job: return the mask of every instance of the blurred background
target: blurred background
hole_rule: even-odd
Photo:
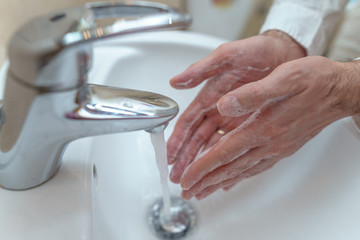
[[[268,8],[271,4],[272,0],[193,0],[152,0],[156,2],[164,3],[190,13],[195,18],[191,29],[197,31],[232,40],[236,39],[244,35],[240,32],[246,31],[246,35],[256,34],[262,22]],[[6,58],[6,47],[12,35],[17,29],[31,18],[52,11],[73,6],[79,5],[85,2],[93,2],[102,0],[14,0],[0,0],[0,67]],[[251,20],[248,18],[252,15],[256,15],[256,18]],[[250,25],[247,24],[249,21]]]
[[[226,39],[230,41],[247,37],[257,34],[273,1],[271,0],[147,0],[150,1],[164,3],[191,14],[193,18],[193,23],[190,30],[207,34]],[[12,35],[17,29],[31,18],[52,11],[73,6],[79,5],[85,2],[96,2],[92,0],[8,0],[1,0],[0,7],[0,67],[6,59],[6,49]],[[327,54],[330,58],[338,60],[360,57],[360,35],[357,27],[360,22],[360,7],[359,0],[352,0],[349,4],[346,13],[329,46]]]

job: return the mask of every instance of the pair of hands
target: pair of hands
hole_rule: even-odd
[[[271,31],[266,34],[222,45],[204,59],[192,65],[182,73],[171,80],[171,86],[180,89],[191,88],[206,80],[207,82],[194,100],[178,120],[173,133],[168,142],[168,162],[173,165],[169,178],[176,183],[181,183],[183,190],[182,195],[186,200],[195,197],[201,199],[221,188],[227,190],[243,179],[260,173],[271,167],[281,159],[292,154],[329,124],[334,121],[357,112],[357,100],[345,93],[357,84],[348,70],[353,69],[348,64],[334,62],[322,57],[307,57],[304,49],[284,33]],[[344,75],[348,76],[348,81],[343,80]],[[227,134],[219,134],[219,129]]]

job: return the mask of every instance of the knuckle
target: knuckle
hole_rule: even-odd
[[[206,137],[204,133],[199,132],[195,134],[194,133],[193,139],[192,139],[195,144],[201,142],[205,141]]]

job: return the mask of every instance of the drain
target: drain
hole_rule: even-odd
[[[162,216],[163,204],[163,200],[161,199],[157,200],[152,206],[149,213],[148,220],[149,225],[153,232],[159,239],[166,240],[175,240],[180,239],[186,236],[195,224],[196,216],[194,211],[190,204],[179,197],[171,197],[171,216],[166,218]]]

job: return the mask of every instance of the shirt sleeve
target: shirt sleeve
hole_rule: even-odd
[[[322,55],[325,49],[329,38],[339,22],[345,7],[347,0],[275,0],[259,33],[263,33],[269,30],[279,30],[285,32],[293,38],[306,49],[308,55]]]

